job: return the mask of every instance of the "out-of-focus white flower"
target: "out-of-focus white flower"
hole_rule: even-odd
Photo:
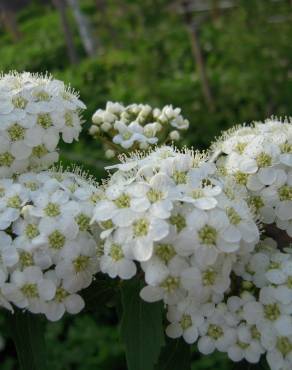
[[[133,150],[138,148],[144,150],[152,145],[159,144],[163,144],[167,138],[177,141],[180,137],[179,130],[186,130],[189,125],[188,120],[184,119],[179,108],[174,108],[170,105],[166,106],[162,109],[152,107],[148,105],[138,104],[133,104],[126,106],[116,103],[108,102],[106,106],[105,110],[99,109],[95,112],[92,118],[93,124],[89,130],[89,132],[94,138],[98,138],[98,135],[104,136],[108,140],[113,141],[116,145],[120,146],[125,150]]]
[[[116,154],[114,150],[110,149],[107,149],[105,152],[105,154],[106,158],[110,159],[114,158]]]
[[[169,136],[171,140],[178,141],[180,138],[180,133],[176,130],[174,130],[170,132]]]

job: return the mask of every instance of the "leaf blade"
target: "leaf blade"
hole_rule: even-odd
[[[19,365],[20,370],[48,370],[47,366],[46,349],[44,335],[44,323],[43,318],[38,315],[32,314],[28,312],[22,312],[19,310],[15,310],[15,313],[9,315],[11,334],[16,347]]]
[[[191,370],[191,346],[186,343],[181,338],[176,340],[172,339],[168,339],[166,346],[162,349],[157,366],[156,366],[155,370]]]
[[[164,335],[162,323],[162,311],[163,307],[161,302],[153,303],[149,303],[145,302],[140,298],[139,293],[143,286],[142,282],[134,279],[124,283],[121,289],[123,312],[121,326],[121,333],[126,349],[126,357],[128,366],[128,370],[153,370],[156,363],[159,357],[160,351],[164,343]]]

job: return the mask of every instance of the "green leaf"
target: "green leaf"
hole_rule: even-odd
[[[96,278],[88,288],[82,291],[82,296],[85,302],[85,311],[97,311],[99,307],[103,306],[115,300],[118,291],[117,288],[117,282],[114,280],[103,275],[97,275]]]
[[[183,339],[178,339],[174,340],[169,338],[166,345],[162,350],[159,359],[159,361],[155,369],[156,370],[191,370],[191,346],[184,342]]]
[[[23,312],[17,309],[14,314],[7,315],[10,323],[11,334],[16,347],[19,365],[19,370],[47,370],[46,352],[44,336],[44,323],[43,319],[40,315],[32,314],[28,312]]]
[[[153,370],[156,363],[159,357],[160,351],[164,343],[164,335],[162,321],[163,304],[159,302],[155,303],[149,303],[145,302],[140,298],[139,293],[143,286],[142,282],[136,279],[124,282],[121,288],[123,312],[121,326],[121,334],[125,345],[128,370]]]

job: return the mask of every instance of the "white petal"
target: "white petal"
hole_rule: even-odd
[[[195,343],[198,337],[198,331],[196,327],[191,327],[187,329],[186,329],[184,333],[183,332],[183,337],[186,342],[186,343],[191,344]]]
[[[282,220],[288,220],[292,219],[292,201],[282,201],[276,209],[275,211],[278,217]]]
[[[144,301],[149,302],[155,302],[161,300],[163,297],[163,291],[162,289],[158,287],[147,286],[143,288],[140,293],[140,296]]]
[[[183,332],[181,326],[177,323],[171,323],[171,324],[167,326],[166,331],[167,336],[174,339],[179,337],[181,336]]]
[[[49,302],[46,307],[45,310],[45,314],[48,320],[53,321],[58,321],[64,315],[65,311],[65,309],[64,304],[55,302]]]
[[[80,296],[77,294],[70,294],[65,300],[65,306],[68,313],[72,314],[76,314],[80,312],[85,306],[85,303],[81,296]]]
[[[149,240],[137,240],[133,248],[133,254],[136,260],[139,261],[146,261],[150,259],[152,255],[153,251],[153,242]]]
[[[229,227],[222,232],[222,236],[227,242],[234,243],[239,242],[241,238],[241,234],[237,228],[235,226],[231,225]]]
[[[275,322],[275,326],[278,331],[280,335],[284,336],[288,336],[292,334],[292,317],[288,316],[282,316]]]
[[[213,351],[214,353],[215,347],[214,342],[210,337],[206,336],[205,337],[201,337],[198,342],[198,348],[200,352],[206,355],[211,354]]]
[[[44,279],[38,283],[38,288],[40,297],[45,300],[51,300],[55,296],[56,288],[55,284],[50,280]]]
[[[217,203],[218,203],[216,199],[215,198],[203,197],[205,198],[200,198],[194,201],[193,204],[198,208],[204,210],[208,210],[216,207]]]
[[[20,160],[27,159],[30,155],[32,151],[33,150],[22,141],[20,141],[12,144],[11,148],[11,152],[16,159]]]
[[[137,269],[135,263],[132,261],[130,261],[125,259],[121,261],[120,261],[118,265],[118,273],[122,280],[123,279],[131,279],[136,273]]]

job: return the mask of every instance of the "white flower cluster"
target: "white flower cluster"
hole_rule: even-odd
[[[291,315],[292,290],[288,292],[288,275],[292,259],[289,254],[277,253],[287,265],[281,265],[287,275],[278,278],[279,271],[269,271],[275,264],[268,260],[263,264],[258,255],[270,256],[259,242],[259,230],[253,215],[246,201],[247,193],[230,179],[217,177],[215,164],[204,161],[203,156],[189,151],[179,152],[170,147],[162,147],[143,157],[133,156],[119,165],[110,167],[118,169],[104,185],[104,196],[96,205],[93,218],[103,230],[101,236],[103,247],[100,264],[101,270],[113,278],[118,276],[125,280],[133,277],[138,269],[142,269],[145,275],[146,286],[141,290],[141,297],[148,302],[163,300],[168,308],[167,316],[170,323],[166,330],[167,335],[173,338],[182,336],[187,343],[198,342],[198,349],[207,355],[216,349],[227,353],[233,361],[246,360],[253,363],[257,363],[263,353],[268,352],[268,360],[273,370],[286,369],[284,365],[278,368],[270,358],[276,353],[278,357],[283,356],[282,363],[288,362],[286,343],[290,343],[292,326]],[[273,321],[268,329],[267,323],[262,321],[268,315],[273,316],[274,303],[279,304],[280,310],[277,314],[280,320],[275,327]],[[267,344],[268,336],[260,334],[264,326],[268,330],[273,330],[273,343]],[[269,292],[275,289],[276,279],[280,290],[271,297]],[[255,281],[263,281],[265,273],[267,277],[264,284],[257,285]],[[283,302],[279,296],[287,296]],[[263,307],[271,301],[271,306]]]
[[[232,175],[237,183],[247,188],[250,196],[250,203],[261,217],[265,224],[270,224],[275,223],[278,228],[286,231],[291,238],[292,236],[292,123],[287,121],[282,121],[274,119],[270,119],[263,123],[256,123],[250,127],[240,127],[227,132],[213,147],[215,153],[214,158],[218,157],[216,163],[222,174]]]
[[[238,347],[235,351],[231,346],[228,352],[230,358],[236,361],[245,357],[248,361],[252,362],[249,357],[252,351],[254,356],[266,352],[266,358],[272,370],[288,370],[292,368],[292,255],[288,249],[286,253],[281,252],[277,247],[277,243],[271,238],[267,238],[260,242],[255,251],[239,261],[234,267],[235,274],[242,279],[242,285],[249,289],[251,293],[244,292],[240,297],[232,297],[228,299],[229,310],[235,315],[240,323],[237,329],[237,337],[241,344],[241,353]]]
[[[58,154],[56,149],[60,139],[60,133],[65,142],[70,143],[78,138],[81,128],[81,120],[80,113],[85,107],[74,92],[66,88],[63,82],[47,77],[26,73],[12,73],[0,76],[0,178],[9,177],[16,173],[22,173],[34,167],[46,168],[58,160]]]
[[[20,308],[28,310],[33,313],[44,313],[49,320],[59,320],[65,312],[76,314],[84,307],[84,301],[78,293],[81,289],[88,287],[92,281],[94,275],[99,269],[99,262],[97,256],[96,238],[93,228],[89,225],[95,203],[100,195],[98,189],[80,176],[73,173],[57,171],[53,172],[45,171],[38,173],[24,173],[14,180],[10,179],[0,179],[0,305],[12,310],[11,303]]]
[[[142,155],[135,149],[146,149],[153,145],[179,139],[179,130],[188,129],[189,122],[181,116],[180,109],[166,105],[162,110],[145,105],[133,104],[129,106],[108,102],[105,110],[98,110],[94,115],[90,133],[95,137],[99,137],[108,144],[107,157],[113,157],[118,149],[131,150],[133,154],[121,158],[122,163],[107,168],[115,171],[100,188],[80,174],[46,169],[58,159],[57,147],[61,134],[64,141],[69,143],[78,138],[81,127],[80,111],[86,107],[62,82],[28,73],[0,76],[0,305],[12,311],[14,306],[35,313],[42,313],[51,321],[59,320],[65,312],[75,314],[81,311],[85,304],[80,294],[81,290],[89,286],[99,270],[113,278],[130,279],[138,273],[145,278],[145,286],[139,294],[147,302],[163,301],[167,310],[167,335],[172,338],[183,337],[188,344],[197,343],[199,351],[207,355],[216,350],[227,353],[231,360],[257,363],[264,353],[272,370],[290,370],[292,366],[292,252],[288,245],[283,246],[268,238],[261,240],[258,220],[262,221],[261,228],[267,233],[269,225],[289,241],[292,235],[292,122],[273,119],[247,127],[239,127],[227,132],[212,148],[212,157],[185,149],[181,152],[170,146],[162,146]],[[47,170],[36,173],[30,171],[34,168]]]
[[[162,109],[152,107],[148,105],[138,104],[133,104],[125,106],[119,103],[108,102],[105,110],[99,109],[95,112],[92,118],[93,124],[90,129],[90,134],[98,138],[102,135],[110,141],[124,149],[145,149],[154,144],[163,143],[167,140],[176,141],[180,138],[179,130],[186,130],[189,126],[188,120],[184,119],[179,108],[174,108],[170,105],[166,106]],[[114,153],[111,149],[108,154],[114,156]]]

